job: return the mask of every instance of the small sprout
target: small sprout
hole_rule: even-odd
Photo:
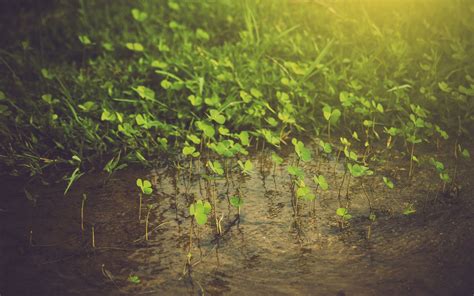
[[[277,155],[274,151],[271,156],[272,160],[275,164],[276,165],[281,165],[283,162],[283,158],[281,158],[278,154]]]
[[[470,159],[470,152],[466,149],[464,149],[466,148],[462,149],[461,145],[458,145],[458,148],[460,152],[462,157],[465,159]]]
[[[353,165],[349,163],[348,162],[347,167],[349,171],[353,177],[359,177],[367,175],[372,175],[373,173],[373,171],[372,171],[367,167],[357,164],[355,164]]]
[[[89,45],[93,44],[92,43],[88,36],[86,35],[79,35],[78,38],[81,43],[86,46]]]
[[[409,203],[406,207],[403,212],[404,215],[410,215],[416,213],[416,209],[415,209],[413,204],[411,203]]]
[[[242,131],[238,136],[242,145],[244,146],[248,146],[250,145],[249,134],[247,131]]]
[[[242,173],[245,174],[250,175],[250,174],[253,169],[253,165],[251,161],[249,160],[247,160],[244,164],[242,161],[238,160],[238,163],[241,169],[242,169]]]
[[[199,157],[200,153],[200,152],[195,150],[197,149],[193,146],[191,146],[185,145],[182,150],[182,152],[184,156],[188,156],[191,155],[193,157]]]
[[[323,191],[324,191],[328,190],[329,186],[324,176],[322,175],[318,175],[320,176],[314,176],[313,178],[313,182],[314,180],[315,184],[319,185]]]
[[[230,203],[231,205],[239,210],[239,215],[240,213],[240,209],[243,205],[244,204],[244,200],[241,197],[237,196],[232,196],[230,199]]]
[[[383,180],[385,184],[388,188],[393,189],[394,187],[394,186],[393,182],[389,179],[387,177],[383,176]]]
[[[190,205],[189,210],[190,215],[195,217],[196,220],[199,225],[203,225],[206,224],[208,217],[207,217],[209,213],[210,213],[212,208],[210,203],[207,201],[203,202],[202,200],[199,200],[195,203]]]
[[[203,132],[205,136],[209,138],[213,138],[215,134],[215,130],[212,124],[208,123],[204,121],[197,121],[196,124],[197,128]]]
[[[296,192],[296,196],[299,198],[301,198],[308,201],[312,201],[316,198],[314,194],[312,193],[311,192],[310,188],[305,185],[304,181],[300,181]]]
[[[135,284],[139,284],[141,281],[141,279],[136,275],[129,275],[128,279],[127,280],[132,283]]]
[[[352,214],[351,216],[348,212],[348,209],[346,208],[339,208],[336,210],[336,214],[342,218],[344,220],[348,220],[352,218]]]
[[[146,12],[141,11],[138,9],[135,8],[131,10],[131,13],[133,17],[136,21],[141,22],[145,21],[147,19],[148,15]]]
[[[186,138],[195,144],[198,145],[201,143],[201,139],[195,135],[193,134],[188,134]]]
[[[341,115],[341,113],[339,109],[332,109],[332,107],[328,105],[325,105],[322,110],[323,110],[323,115],[326,121],[330,122],[332,125],[336,124],[339,119]]]
[[[292,141],[296,153],[301,161],[306,162],[310,161],[312,159],[311,152],[308,148],[306,148],[303,142],[298,140],[295,138],[293,138]]]
[[[219,124],[224,124],[226,120],[226,117],[219,112],[218,110],[212,109],[208,112],[210,113],[209,118]]]
[[[377,218],[375,213],[370,213],[369,218],[370,221],[374,222],[376,219]]]
[[[332,152],[332,147],[330,143],[327,143],[322,140],[320,140],[319,144],[322,149],[324,153],[329,154]]]
[[[451,178],[448,173],[442,172],[444,173],[440,173],[439,176],[442,181],[446,183],[451,181]]]
[[[304,176],[304,171],[301,169],[297,167],[293,166],[289,166],[288,165],[287,170],[289,174],[298,178],[303,178]]]
[[[143,52],[144,50],[144,48],[142,44],[140,43],[134,42],[136,43],[126,43],[125,45],[127,48],[128,49],[132,51],[139,52]]]
[[[137,179],[136,181],[136,185],[140,188],[143,194],[150,195],[153,191],[152,187],[151,182],[147,180]]]
[[[222,175],[224,174],[224,170],[222,166],[218,160],[212,162],[210,161],[209,160],[207,164],[208,166],[212,172],[218,175]]]

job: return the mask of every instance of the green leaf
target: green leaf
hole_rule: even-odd
[[[406,208],[404,209],[403,214],[406,215],[410,215],[416,213],[416,209],[414,208],[413,204],[409,203],[411,204],[408,204]]]
[[[394,185],[392,181],[387,178],[388,177],[383,176],[383,180],[387,187],[391,189],[395,188],[394,187]]]
[[[325,191],[328,190],[329,186],[324,176],[322,175],[318,175],[320,176],[314,176],[313,181],[321,187],[321,189]]]
[[[295,148],[295,151],[298,156],[303,162],[307,162],[311,160],[312,158],[311,151],[305,147],[304,143],[300,141],[293,137],[292,142]]]
[[[219,161],[215,160],[217,161],[210,162],[212,161],[208,161],[208,165],[212,172],[213,172],[218,175],[223,175],[224,173],[223,167],[222,166]]]
[[[348,163],[347,166],[350,172],[353,177],[359,177],[367,175],[372,175],[373,173],[373,171],[372,171],[367,167],[357,164],[351,165],[353,164]]]
[[[196,124],[197,128],[201,130],[205,135],[205,136],[209,138],[213,138],[215,134],[215,130],[213,126],[210,124],[204,121],[197,121]]]
[[[250,145],[249,138],[249,133],[246,131],[242,131],[238,136],[240,140],[242,145],[244,146],[248,146]]]
[[[258,99],[263,97],[263,95],[258,89],[254,88],[253,87],[250,91],[251,95],[256,98]]]
[[[208,218],[206,217],[208,216],[202,213],[196,213],[195,216],[195,218],[197,222],[199,225],[203,225],[207,223]]]
[[[139,284],[141,281],[139,277],[135,275],[129,275],[128,279],[127,280],[132,283],[137,284]]]
[[[134,19],[139,22],[142,22],[147,19],[148,15],[146,12],[141,11],[138,9],[135,8],[131,10],[131,13]]]
[[[243,162],[239,160],[238,163],[241,168],[243,173],[246,174],[250,174],[253,169],[253,165],[251,161],[249,160],[247,160],[244,164]]]
[[[163,62],[159,60],[153,60],[151,64],[151,67],[163,69],[166,69],[168,66],[169,65],[165,62]]]
[[[206,224],[207,220],[207,216],[211,211],[212,207],[208,201],[203,202],[202,200],[199,200],[195,203],[190,205],[189,210],[190,215],[195,217],[196,220],[199,225],[203,225]]]
[[[155,101],[155,92],[151,89],[144,86],[137,86],[136,88],[132,88],[140,97],[141,98],[146,100]]]
[[[338,208],[336,211],[336,213],[337,215],[342,217],[346,215],[348,212],[349,211],[345,208]]]
[[[182,150],[182,152],[185,156],[192,155],[195,151],[196,150],[195,147],[191,146],[184,146]]]
[[[88,45],[92,44],[92,43],[88,36],[86,35],[79,35],[78,38],[82,44],[87,46]]]
[[[451,92],[452,89],[449,86],[446,82],[439,82],[438,85],[441,91],[442,89],[442,91],[447,93]]]
[[[210,38],[208,33],[202,29],[200,28],[199,27],[196,31],[196,37],[201,40],[206,41],[208,41]]]
[[[281,165],[283,162],[283,158],[282,158],[277,154],[274,152],[272,152],[271,158],[272,156],[272,161],[277,165]]]
[[[127,43],[125,44],[126,46],[129,50],[139,52],[143,52],[144,50],[144,46],[143,48],[142,44],[136,42],[134,43]]]
[[[297,167],[293,166],[289,166],[288,165],[287,170],[289,174],[299,178],[303,178],[304,176],[304,171],[301,169]]]
[[[244,203],[243,199],[242,199],[238,196],[232,196],[230,199],[230,201],[231,205],[237,208],[240,208]]]
[[[246,103],[248,103],[252,100],[252,96],[246,92],[244,91],[240,91],[240,96],[242,100]]]
[[[201,139],[195,135],[193,134],[189,134],[188,136],[187,134],[187,139],[191,141],[192,142],[197,145],[201,143]]]
[[[202,101],[203,101],[201,97],[192,95],[188,96],[188,99],[193,106],[200,106],[202,105]]]
[[[218,110],[212,109],[208,111],[210,112],[210,118],[219,124],[224,124],[226,120],[225,116],[221,114]]]

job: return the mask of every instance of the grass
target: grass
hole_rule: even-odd
[[[296,212],[299,201],[315,201],[318,187],[324,192],[330,186],[323,175],[315,175],[316,192],[305,183],[304,163],[313,160],[313,152],[342,162],[346,172],[339,188],[339,207],[336,212],[342,226],[351,217],[349,207],[341,204],[340,195],[347,176],[346,195],[348,200],[351,179],[378,174],[373,168],[394,152],[410,161],[407,178],[415,177],[417,167],[430,165],[420,151],[453,146],[454,173],[434,158],[431,163],[438,172],[445,192],[455,182],[458,161],[468,161],[470,154],[463,142],[472,141],[474,118],[473,38],[474,34],[473,5],[468,1],[357,1],[200,1],[134,1],[118,0],[113,2],[82,0],[78,1],[60,1],[45,6],[38,17],[23,13],[17,19],[5,17],[5,27],[12,26],[17,22],[34,25],[19,26],[14,34],[8,33],[1,37],[4,45],[0,51],[0,167],[11,175],[23,175],[49,182],[60,172],[65,184],[65,196],[80,177],[92,170],[102,170],[109,175],[130,165],[151,166],[165,161],[188,171],[190,179],[196,171],[211,185],[213,178],[228,178],[235,167],[244,175],[250,175],[255,169],[248,156],[250,152],[272,152],[273,172],[283,163],[282,148],[292,144],[298,159],[288,166]],[[216,193],[209,189],[208,201],[197,199],[190,201],[190,212],[199,224],[206,224],[209,215],[213,215],[218,234],[222,232],[216,206]],[[150,181],[137,179],[139,190],[139,221],[142,208],[142,194],[149,195],[153,192]],[[239,212],[244,200],[237,196],[229,201]],[[305,143],[315,138],[321,150],[313,151]],[[390,190],[395,185],[386,176],[380,176]],[[410,204],[404,214],[411,214],[417,210]],[[149,206],[146,216],[146,240],[148,235]]]

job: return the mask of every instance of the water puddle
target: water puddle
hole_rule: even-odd
[[[294,160],[287,158],[283,166],[274,169],[269,157],[252,158],[255,168],[251,175],[243,176],[237,169],[224,178],[207,181],[184,170],[178,171],[164,168],[148,171],[129,169],[115,173],[107,182],[104,174],[91,174],[80,179],[68,197],[62,195],[63,186],[38,186],[34,191],[38,198],[35,208],[15,186],[15,181],[5,180],[5,200],[0,217],[2,284],[0,288],[7,295],[142,295],[221,294],[266,295],[456,295],[470,295],[474,290],[474,285],[471,281],[474,259],[472,254],[474,218],[472,195],[472,167],[459,167],[459,176],[465,176],[459,195],[447,196],[436,193],[440,187],[435,171],[419,170],[411,182],[407,181],[406,163],[396,160],[375,169],[376,175],[352,180],[348,189],[343,164],[322,159],[303,165],[308,181],[315,174],[325,175],[330,187],[328,191],[317,190],[315,202],[299,200],[296,206],[291,193],[291,181],[285,167]],[[188,210],[191,201],[210,198],[216,200],[213,209],[221,222],[222,235],[216,235],[217,226],[213,214],[204,227],[191,222]],[[135,182],[136,178],[151,179],[155,189],[151,197],[144,197],[141,222],[138,218],[138,192]],[[343,225],[335,212],[339,206],[347,207],[353,217]],[[228,199],[236,193],[245,200],[240,212],[229,204]],[[383,184],[381,175],[389,176],[396,184],[392,191]],[[84,208],[84,231],[81,230],[80,210],[84,192],[87,196]],[[145,240],[145,220],[148,205],[153,206],[149,214],[148,241]],[[409,203],[418,211],[408,216],[402,213]],[[139,277],[141,283],[135,284],[127,280],[131,274]],[[376,214],[375,222],[368,219],[371,212]],[[188,252],[193,255],[188,265]],[[92,228],[94,233],[94,248],[92,240]]]

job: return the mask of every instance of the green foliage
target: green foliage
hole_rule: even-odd
[[[6,74],[0,78],[0,137],[0,163],[10,173],[41,174],[47,166],[65,164],[71,171],[64,177],[69,186],[88,169],[99,167],[110,173],[129,163],[140,162],[147,165],[157,158],[199,157],[205,155],[229,158],[247,154],[253,144],[264,142],[276,150],[292,142],[299,160],[304,162],[312,160],[311,151],[299,139],[318,135],[327,127],[329,139],[319,142],[322,152],[330,157],[335,150],[344,152],[347,161],[358,163],[366,154],[357,155],[360,141],[370,151],[383,136],[388,148],[403,149],[402,145],[432,144],[437,140],[449,141],[454,133],[460,138],[473,134],[474,80],[470,74],[473,31],[452,21],[452,14],[462,21],[470,19],[470,10],[455,1],[390,3],[386,9],[378,9],[369,0],[327,9],[294,9],[291,3],[262,0],[257,10],[238,1],[218,1],[196,5],[195,1],[150,1],[135,2],[121,1],[111,6],[101,1],[92,1],[85,17],[77,19],[44,15],[49,29],[41,34],[41,43],[34,42],[35,26],[20,26],[18,34],[3,33]],[[60,5],[57,15],[71,15],[76,13],[74,5]],[[369,175],[371,171],[357,165],[350,171],[353,176]],[[82,160],[80,168],[65,156],[80,153]],[[459,147],[458,154],[464,161],[470,158],[469,151]],[[342,149],[331,139],[331,133],[341,138]],[[438,171],[442,180],[449,180],[446,170]],[[275,153],[271,158],[276,165],[283,163]],[[410,162],[418,162],[417,156],[411,153]],[[302,172],[289,169],[299,176]],[[45,156],[53,161],[43,162]]]
[[[353,164],[349,163],[348,162],[347,167],[350,173],[353,177],[359,177],[373,175],[373,171],[372,171],[367,167],[357,164]]]
[[[288,166],[287,169],[288,173],[291,175],[300,179],[302,179],[304,176],[305,175],[303,170],[301,168],[293,166]]]
[[[325,177],[322,175],[318,175],[320,176],[314,176],[313,178],[313,182],[314,180],[315,184],[319,185],[320,188],[325,191],[329,189],[329,186],[327,182]]]
[[[283,162],[283,158],[282,158],[277,154],[274,152],[272,152],[271,156],[272,160],[275,164],[276,165],[281,165]]]
[[[238,163],[241,169],[243,174],[247,174],[248,175],[252,172],[253,168],[253,165],[251,161],[250,160],[246,160],[245,163],[239,160]]]
[[[295,151],[301,161],[305,162],[309,162],[312,159],[311,152],[308,148],[305,147],[304,143],[300,141],[295,138],[293,138],[292,141],[292,143],[294,146]]]
[[[128,279],[127,277],[127,281],[128,281],[134,284],[138,284],[142,281],[141,280],[137,275],[129,275]]]
[[[244,202],[244,201],[241,197],[237,196],[232,196],[230,199],[230,204],[236,208],[241,208],[243,206]]]
[[[416,211],[416,210],[413,204],[412,203],[408,203],[406,207],[403,212],[404,215],[411,215],[417,212]]]
[[[190,205],[189,210],[190,215],[195,217],[196,221],[199,225],[203,225],[207,223],[209,213],[210,213],[212,208],[210,202],[206,201],[199,200],[194,203]]]
[[[220,162],[216,160],[214,161],[209,161],[208,160],[207,165],[209,168],[213,173],[218,175],[221,176],[224,174],[224,170]]]
[[[341,207],[336,210],[336,215],[340,217],[344,220],[348,220],[352,218],[352,215],[350,215],[347,208],[345,208]]]
[[[147,180],[137,179],[136,182],[136,184],[140,189],[143,194],[150,195],[153,191],[152,187],[151,182]]]
[[[383,180],[385,184],[389,189],[393,189],[394,187],[394,186],[393,182],[389,179],[387,177],[383,176]]]

